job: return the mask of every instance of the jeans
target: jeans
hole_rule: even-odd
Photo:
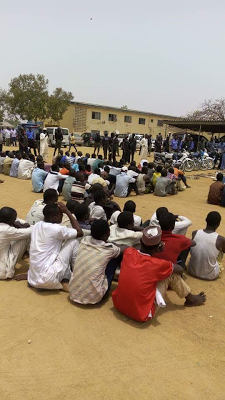
[[[12,143],[13,146],[17,146],[17,138],[16,137],[12,137],[11,139]]]
[[[111,259],[108,264],[105,271],[105,274],[107,278],[108,284],[108,289],[103,298],[105,298],[109,291],[111,287],[112,281],[116,270],[119,266],[121,261],[121,256],[119,256],[119,257]]]

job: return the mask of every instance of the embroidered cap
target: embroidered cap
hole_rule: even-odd
[[[153,246],[159,244],[161,240],[161,236],[162,232],[161,228],[157,226],[149,226],[143,230],[143,234],[142,241],[144,245],[149,246]]]

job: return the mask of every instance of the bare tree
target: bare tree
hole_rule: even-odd
[[[195,112],[188,113],[186,117],[191,120],[204,120],[213,121],[211,120],[218,121],[224,121],[225,119],[225,98],[220,98],[222,99],[218,99],[212,100],[214,99],[205,100],[201,105],[198,110],[194,111]]]

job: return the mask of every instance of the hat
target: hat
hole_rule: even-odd
[[[159,244],[161,240],[161,236],[162,232],[161,228],[157,226],[149,226],[143,230],[143,234],[142,239],[143,244],[147,246],[153,246]]]
[[[121,171],[126,172],[128,171],[128,168],[125,166],[121,168]]]

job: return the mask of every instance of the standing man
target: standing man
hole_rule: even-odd
[[[1,128],[0,130],[0,153],[2,151],[3,143],[3,132]]]
[[[31,151],[32,147],[34,151],[34,155],[36,156],[37,155],[36,150],[36,146],[35,142],[34,133],[31,128],[32,127],[29,127],[27,132],[28,144],[28,145]]]
[[[12,145],[16,147],[17,145],[17,133],[15,129],[16,128],[12,128],[10,134],[11,132],[11,137]]]
[[[28,139],[26,134],[23,128],[20,128],[18,135],[19,147],[20,154],[21,153],[28,153]]]
[[[74,133],[70,133],[69,138],[69,153],[71,149],[71,147],[75,147],[74,148],[76,152],[77,150],[75,143],[75,137]]]
[[[135,134],[133,133],[129,140],[130,144],[131,157],[131,161],[135,160],[134,159],[134,154],[136,151],[136,143]]]
[[[7,128],[6,128],[4,133],[5,133],[6,146],[10,146],[11,144],[11,137],[10,130]]]
[[[152,135],[148,135],[148,156],[152,155],[151,154],[152,142]]]
[[[61,149],[63,137],[61,130],[61,129],[62,128],[58,127],[55,132],[55,147],[53,156],[55,155],[57,148],[58,150],[58,154]]]
[[[94,153],[95,153],[97,149],[97,155],[99,155],[99,153],[101,145],[101,141],[100,132],[97,132],[95,136],[94,143]]]
[[[117,144],[117,140],[114,133],[112,131],[111,135],[111,139],[110,143],[112,158],[113,158],[113,162],[117,161],[116,160],[116,156]]]
[[[108,132],[105,132],[104,134],[104,138],[102,140],[103,151],[104,159],[107,159],[107,155],[109,147],[109,141]]]

